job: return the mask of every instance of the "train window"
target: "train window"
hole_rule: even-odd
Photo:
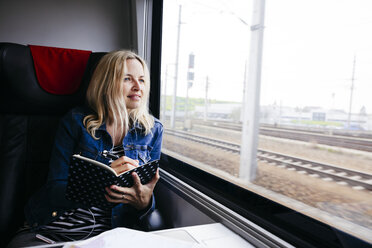
[[[160,117],[165,127],[163,153],[210,173],[359,238],[371,242],[372,217],[372,105],[369,96],[371,91],[372,37],[367,30],[372,30],[372,3],[367,0],[355,0],[299,1],[292,0],[272,1],[268,0],[264,7],[256,4],[263,1],[230,0],[176,1],[164,0],[163,11],[161,91]]]

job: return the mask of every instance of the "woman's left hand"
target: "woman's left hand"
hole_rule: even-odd
[[[124,203],[129,204],[136,208],[137,210],[141,210],[146,208],[150,203],[153,190],[156,184],[160,177],[159,174],[159,169],[151,181],[144,185],[142,185],[139,177],[134,171],[132,174],[134,184],[131,188],[114,185],[105,188],[107,193],[105,196],[108,202],[117,203]]]

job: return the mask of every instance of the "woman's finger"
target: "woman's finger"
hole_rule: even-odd
[[[135,166],[138,166],[139,165],[139,161],[137,160],[132,159],[126,156],[123,156],[118,159],[123,159],[124,163],[129,163]]]
[[[137,173],[135,172],[132,173],[133,183],[133,187],[137,189],[140,187],[141,187],[142,183],[141,185],[141,181]]]
[[[151,186],[149,187],[154,188],[157,182],[160,178],[159,171],[159,169],[157,169],[156,173],[152,179],[146,184],[144,185]],[[142,185],[141,181],[137,173],[135,172],[132,173],[133,183],[134,181],[133,187],[137,189]]]
[[[154,177],[153,177],[149,183],[154,184],[158,183],[156,182],[160,179],[160,175],[159,170],[158,168]]]
[[[138,166],[138,162],[134,160],[124,156],[121,157],[111,163],[111,168],[113,168],[117,174],[130,170],[137,167]]]
[[[115,199],[119,199],[124,198],[121,196],[125,194],[124,193],[114,190],[111,189],[107,187],[105,189],[107,193],[111,198]]]
[[[125,195],[119,198],[112,198],[110,195],[106,194],[104,195],[107,201],[113,203],[123,203],[127,204],[130,203],[126,197]]]
[[[128,203],[129,202],[133,200],[133,195],[132,197],[131,192],[128,192],[124,190],[125,188],[113,185],[109,187],[105,187],[107,194],[110,198],[114,200],[118,200],[120,201],[125,199]]]
[[[115,192],[116,192],[121,195],[123,194],[126,195],[130,195],[132,199],[132,196],[136,194],[135,190],[132,188],[125,187],[121,187],[116,185],[111,185],[110,187],[106,187],[106,191],[108,192],[108,190]]]
[[[136,167],[130,164],[126,163],[127,164],[123,164],[113,169],[115,170],[117,174],[119,174],[123,172],[128,171],[132,169],[136,168]]]
[[[111,167],[120,165],[124,164],[128,164],[127,163],[132,165],[133,166],[137,167],[139,164],[138,160],[134,160],[128,157],[124,156],[121,157],[115,160],[111,163]]]
[[[157,169],[155,176],[145,185],[147,185],[153,189],[160,178],[159,169]]]

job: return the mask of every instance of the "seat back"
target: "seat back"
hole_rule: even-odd
[[[1,246],[5,245],[25,220],[23,210],[25,204],[29,197],[45,183],[48,172],[48,164],[56,130],[60,118],[70,109],[85,102],[85,93],[92,74],[99,60],[105,53],[91,53],[86,66],[82,82],[77,90],[73,93],[66,95],[51,94],[40,86],[35,70],[34,61],[29,46],[11,43],[0,43],[0,228],[1,236],[7,238],[2,240]]]

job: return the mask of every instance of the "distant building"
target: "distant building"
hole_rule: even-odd
[[[210,120],[216,120],[227,121],[238,122],[240,121],[241,109],[241,104],[239,103],[216,103],[212,104],[207,105],[207,119]],[[205,106],[196,106],[193,115],[196,118],[200,119],[204,118],[205,110]]]
[[[309,106],[302,108],[297,108],[282,106],[273,105],[260,106],[260,123],[266,124],[279,125],[299,126],[301,127],[335,129],[364,130],[372,130],[372,115],[368,115],[365,110],[361,109],[360,113],[352,113],[350,117],[350,123],[348,123],[349,117],[348,113],[342,110],[336,109],[329,109],[313,106]],[[207,120],[241,122],[241,117],[242,107],[240,103],[216,103],[207,105]],[[193,118],[202,119],[204,118],[206,108],[203,106],[195,106],[195,110],[189,113]],[[177,118],[184,118],[184,111],[177,111]]]
[[[350,117],[350,124],[349,121],[349,114],[342,110],[332,109],[331,110],[318,107],[290,108],[292,107],[280,107],[276,105],[272,105],[268,106],[261,106],[260,113],[261,116],[260,123],[302,126],[339,129],[362,130],[372,130],[372,115],[368,115],[362,111],[358,114],[352,113]]]

